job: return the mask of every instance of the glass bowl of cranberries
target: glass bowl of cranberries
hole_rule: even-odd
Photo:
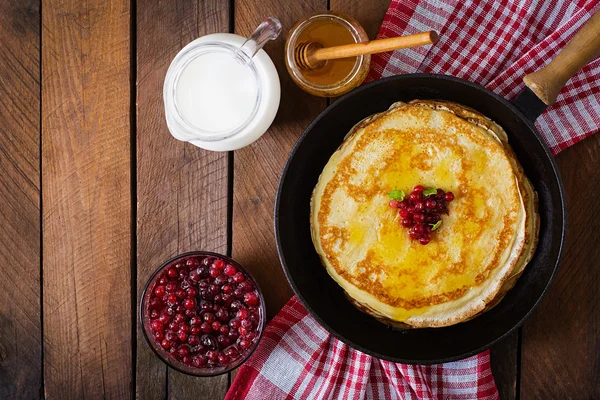
[[[160,359],[172,368],[184,373],[197,376],[214,376],[228,372],[243,363],[255,349],[264,329],[266,319],[264,299],[256,282],[242,266],[229,257],[215,253],[198,251],[179,255],[163,263],[154,273],[144,288],[140,304],[140,318],[146,340]]]

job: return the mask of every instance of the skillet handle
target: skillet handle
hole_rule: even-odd
[[[568,80],[584,66],[594,59],[600,54],[600,11],[598,11],[586,22],[572,39],[566,46],[547,66],[524,77],[524,82],[537,96],[541,100],[547,105],[552,105],[556,100],[557,96]]]

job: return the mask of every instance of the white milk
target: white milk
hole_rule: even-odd
[[[185,119],[192,125],[203,131],[216,132],[231,131],[237,129],[251,117],[257,102],[258,89],[256,79],[251,69],[244,65],[229,53],[225,52],[212,52],[200,56],[189,62],[181,72],[176,85],[176,100],[178,108]]]
[[[217,151],[230,151],[246,146],[259,138],[270,126],[276,114],[280,99],[280,85],[277,72],[271,60],[264,50],[258,50],[252,58],[245,56],[245,62],[236,57],[236,50],[246,42],[246,38],[232,34],[212,34],[197,39],[189,44],[176,56],[168,70],[164,86],[164,94],[166,118],[170,133],[177,139],[189,142],[201,148]]]

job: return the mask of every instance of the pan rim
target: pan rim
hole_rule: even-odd
[[[567,225],[567,216],[564,186],[557,163],[548,146],[535,127],[533,122],[527,118],[509,101],[482,86],[457,77],[440,74],[418,73],[410,74],[395,75],[370,82],[357,88],[341,97],[325,109],[311,122],[298,139],[290,151],[279,180],[274,207],[274,228],[277,250],[281,265],[285,275],[296,296],[314,319],[327,331],[339,340],[357,350],[380,359],[398,363],[428,365],[455,361],[472,356],[486,350],[512,333],[521,326],[528,319],[544,297],[555,278],[564,254]],[[306,137],[318,122],[347,99],[374,86],[383,85],[391,81],[413,79],[417,78],[453,81],[473,88],[482,92],[500,102],[505,106],[525,124],[541,145],[545,155],[549,159],[554,177],[558,185],[558,192],[560,203],[560,219],[562,223],[558,253],[553,263],[553,268],[546,284],[530,309],[508,330],[487,344],[470,351],[451,356],[433,359],[421,360],[406,359],[398,357],[392,357],[372,351],[344,337],[328,325],[312,308],[307,302],[292,278],[286,262],[281,243],[280,220],[279,216],[283,186],[291,164],[298,149]]]

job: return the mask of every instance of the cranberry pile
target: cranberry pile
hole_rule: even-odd
[[[409,195],[405,196],[404,192],[400,190],[394,190],[389,195],[392,199],[389,203],[390,207],[399,209],[400,223],[403,227],[409,229],[409,236],[423,245],[429,244],[431,237],[431,233],[439,228],[442,222],[441,215],[448,214],[448,204],[454,200],[454,196],[452,192],[446,192],[439,188],[425,188],[421,185],[417,185]]]
[[[203,368],[223,367],[231,364],[242,356],[258,339],[261,324],[260,299],[256,288],[248,276],[233,265],[218,257],[206,256],[188,256],[171,262],[159,274],[158,279],[152,288],[147,303],[150,331],[149,336],[153,337],[157,344],[177,360],[190,367]]]

